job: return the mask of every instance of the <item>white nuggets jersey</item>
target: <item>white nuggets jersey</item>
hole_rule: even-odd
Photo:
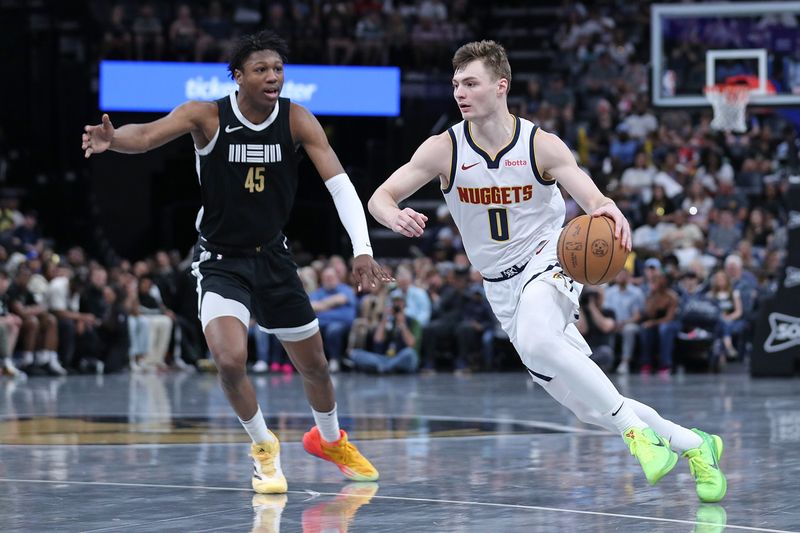
[[[472,139],[469,122],[463,121],[447,130],[453,146],[449,183],[443,194],[451,214],[460,231],[465,250],[471,263],[487,278],[495,277],[506,269],[527,261],[536,252],[535,248],[544,241],[552,238],[562,228],[566,206],[554,180],[546,181],[540,176],[536,166],[533,141],[537,126],[527,120],[515,117],[515,128],[512,140],[493,157],[485,151]]]

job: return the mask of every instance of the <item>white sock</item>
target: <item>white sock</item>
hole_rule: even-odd
[[[610,419],[619,433],[623,433],[630,428],[644,429],[648,425],[640,418],[627,398],[623,398],[620,404],[609,413],[606,414]]]
[[[336,404],[333,409],[333,410],[327,413],[322,413],[317,411],[312,408],[312,413],[321,436],[324,441],[330,443],[337,442],[340,438],[340,430],[338,420]]]
[[[259,406],[254,417],[247,421],[245,421],[239,418],[239,420],[254,443],[258,443],[262,442],[275,440],[274,436],[268,431],[267,426]]]
[[[700,436],[688,429],[663,418],[651,407],[634,400],[626,399],[626,404],[630,403],[632,408],[641,419],[658,434],[669,441],[672,449],[679,453],[683,453],[687,450],[699,447],[703,441]]]

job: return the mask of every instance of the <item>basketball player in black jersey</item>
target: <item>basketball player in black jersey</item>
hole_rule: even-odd
[[[106,113],[101,124],[86,127],[81,141],[86,158],[110,150],[123,153],[144,153],[187,133],[192,134],[203,201],[196,225],[200,235],[192,268],[198,284],[199,314],[208,345],[218,367],[223,390],[253,442],[251,450],[254,461],[253,488],[258,493],[286,493],[287,484],[280,465],[278,440],[267,428],[250,381],[246,375],[247,329],[252,312],[260,327],[278,336],[301,376],[316,424],[303,438],[305,450],[337,465],[349,480],[376,481],[379,473],[339,429],[335,400],[317,320],[296,271],[281,231],[289,216],[298,183],[296,148],[303,147],[327,186],[354,247],[353,272],[362,288],[391,280],[372,257],[363,207],[317,119],[305,108],[279,96],[284,82],[284,65],[288,52],[286,43],[274,33],[266,31],[240,38],[228,68],[239,89],[234,94],[213,102],[188,101],[163,118],[146,124],[131,124],[115,129]]]

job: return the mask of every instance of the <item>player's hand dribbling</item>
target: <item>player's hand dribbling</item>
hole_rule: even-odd
[[[398,212],[392,224],[391,230],[407,237],[418,237],[422,235],[426,226],[427,216],[417,212],[410,208],[404,208]]]
[[[631,229],[627,220],[613,201],[609,201],[602,205],[591,213],[592,217],[606,216],[614,221],[615,225],[615,237],[626,251],[630,253],[632,246]]]
[[[103,114],[101,124],[91,126],[87,124],[84,128],[85,132],[82,135],[82,147],[85,158],[89,158],[92,154],[105,152],[109,147],[114,136],[114,128],[107,114]]]
[[[370,255],[364,254],[354,257],[353,261],[352,270],[358,285],[358,290],[361,291],[365,288],[375,288],[380,283],[385,283],[394,281]]]

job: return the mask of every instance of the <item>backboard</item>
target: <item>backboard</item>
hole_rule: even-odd
[[[769,106],[800,106],[800,2],[738,2],[733,3],[657,4],[651,5],[651,18],[652,102],[659,106],[705,106],[709,103],[702,93],[705,86],[735,82],[749,85],[751,89],[750,105]]]

